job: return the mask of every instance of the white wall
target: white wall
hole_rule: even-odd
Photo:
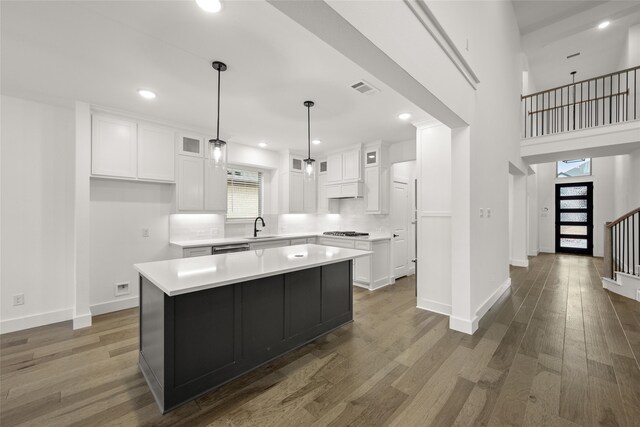
[[[538,191],[538,207],[540,251],[554,253],[555,249],[555,184],[560,183],[583,182],[593,182],[594,224],[594,256],[603,256],[603,226],[605,222],[614,219],[615,200],[614,191],[615,170],[613,157],[592,158],[592,177],[566,178],[556,178],[556,163],[546,163],[537,165]]]
[[[527,201],[528,211],[527,215],[528,229],[528,256],[537,256],[540,250],[539,247],[539,220],[538,197],[538,182],[537,165],[532,165],[530,168],[532,173],[527,176]]]
[[[636,150],[630,154],[617,156],[614,159],[614,219],[619,217],[632,210],[640,207],[640,169],[640,150]]]
[[[100,179],[92,179],[91,184],[90,219],[90,241],[91,309],[93,315],[137,305],[138,289],[138,276],[132,264],[167,259],[177,256],[169,247],[169,215],[175,210],[175,186],[168,184],[134,182]],[[130,295],[115,297],[115,283],[130,281]],[[142,228],[149,228],[149,237],[142,237]]]
[[[0,308],[3,333],[19,329],[70,319],[73,314],[73,260],[72,256],[73,234],[73,190],[74,170],[73,153],[74,131],[74,110],[67,109],[6,96],[1,97],[1,265]],[[24,294],[25,304],[21,306],[12,306],[12,295]]]

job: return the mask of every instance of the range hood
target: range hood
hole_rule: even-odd
[[[350,183],[330,184],[326,186],[326,193],[328,199],[337,199],[358,198],[362,198],[364,195],[364,186],[362,182],[354,182]]]

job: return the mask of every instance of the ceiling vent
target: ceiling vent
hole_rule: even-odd
[[[380,90],[376,88],[375,87],[364,80],[362,80],[350,86],[358,92],[368,95],[369,95],[380,92]]]

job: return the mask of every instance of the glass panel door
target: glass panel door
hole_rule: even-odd
[[[592,255],[593,251],[593,182],[584,182],[586,183],[556,184],[556,252],[576,253],[588,255]]]

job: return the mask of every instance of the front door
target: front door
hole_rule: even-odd
[[[593,182],[582,182],[584,183],[556,184],[556,252],[572,253],[589,255],[593,254]]]

